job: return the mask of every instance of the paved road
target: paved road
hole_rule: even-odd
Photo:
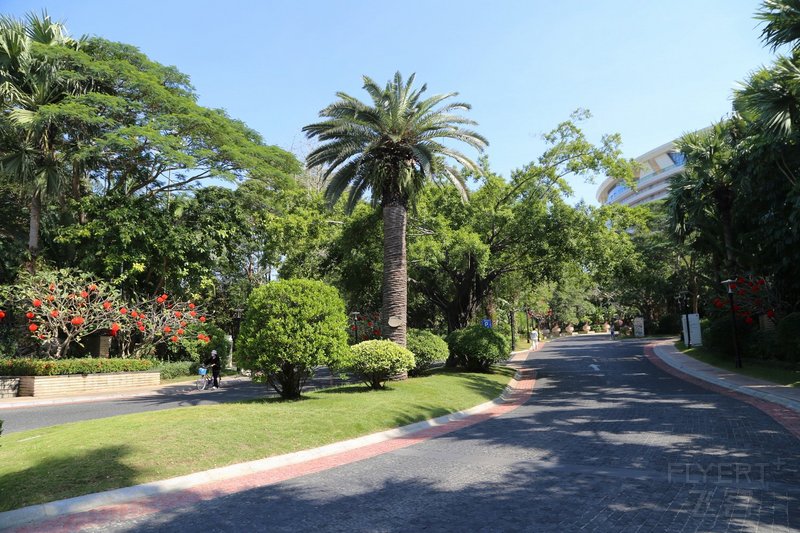
[[[175,386],[167,386],[152,394],[125,398],[65,404],[22,407],[13,409],[5,408],[0,411],[0,417],[3,421],[3,434],[72,422],[142,412],[200,405],[208,405],[252,399],[277,394],[265,385],[251,382],[248,377],[223,378],[222,388],[215,390],[196,390],[193,382]],[[329,371],[323,367],[318,369],[314,379],[310,381],[306,389],[342,383],[337,379],[332,379]]]
[[[344,466],[147,517],[104,525],[102,531],[419,531],[797,531],[800,526],[800,441],[753,406],[687,383],[661,372],[643,357],[643,341],[613,342],[593,336],[555,341],[534,356],[539,375],[533,396],[525,405],[503,416],[403,449]]]

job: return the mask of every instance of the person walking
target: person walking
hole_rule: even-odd
[[[213,378],[213,389],[218,389],[219,385],[219,380],[221,365],[220,359],[218,355],[216,350],[212,350],[211,353],[210,358],[206,361],[206,365],[211,367]]]
[[[533,351],[537,350],[538,346],[539,334],[537,329],[533,329],[530,334],[531,348]]]
[[[615,326],[613,321],[610,326],[610,339],[613,340],[614,340],[615,336]]]

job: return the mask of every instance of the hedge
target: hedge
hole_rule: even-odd
[[[393,376],[407,372],[415,366],[414,354],[407,349],[389,340],[371,340],[362,342],[351,347],[351,354],[346,364],[345,369],[359,376],[367,386],[377,390],[383,388],[385,383]]]
[[[154,366],[152,361],[147,359],[115,359],[93,358],[78,358],[74,359],[53,360],[37,359],[0,359],[0,376],[43,376],[77,374],[104,373],[139,371],[151,370]]]
[[[451,357],[455,358],[458,364],[471,371],[490,372],[492,365],[504,360],[509,356],[509,339],[497,330],[477,325],[451,332],[447,337],[447,341],[450,351]]]
[[[181,361],[177,362],[161,362],[152,369],[159,371],[161,379],[170,379],[197,374],[199,363],[192,361]]]
[[[413,353],[415,357],[415,367],[408,372],[410,376],[419,376],[425,374],[434,363],[442,363],[446,361],[449,356],[449,348],[446,342],[440,337],[429,331],[414,329],[409,329],[407,339],[407,349]]]

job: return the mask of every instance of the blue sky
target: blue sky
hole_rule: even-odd
[[[625,157],[636,157],[687,132],[707,126],[729,112],[731,89],[751,71],[774,57],[759,41],[760,28],[752,16],[761,3],[754,0],[496,0],[492,2],[468,0],[408,0],[400,3],[371,0],[224,0],[0,0],[0,13],[16,16],[45,8],[54,19],[65,21],[72,35],[91,34],[137,46],[151,58],[189,74],[204,106],[221,107],[263,134],[267,142],[300,153],[308,148],[300,128],[316,120],[318,111],[333,100],[338,90],[365,99],[360,76],[367,75],[382,84],[398,70],[428,84],[430,94],[459,91],[459,99],[474,106],[468,116],[480,123],[477,129],[491,142],[487,152],[494,170],[504,175],[536,159],[544,149],[539,136],[567,118],[575,108],[588,108],[594,116],[584,129],[594,142],[604,133],[621,133]],[[593,186],[575,181],[576,198],[593,204],[601,176]]]

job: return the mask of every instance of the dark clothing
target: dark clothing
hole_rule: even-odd
[[[206,366],[210,366],[212,372],[213,378],[213,387],[219,387],[219,380],[221,365],[220,357],[216,354],[212,354],[206,362]]]

